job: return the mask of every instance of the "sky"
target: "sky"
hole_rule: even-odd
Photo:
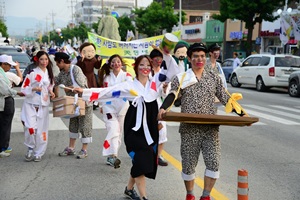
[[[73,6],[75,6],[76,0],[0,0],[0,5],[4,14],[5,18],[16,17],[20,17],[24,18],[28,17],[32,17],[45,23],[41,24],[34,21],[31,24],[30,20],[27,20],[28,25],[25,27],[31,26],[32,29],[37,29],[37,26],[41,26],[46,27],[46,17],[48,21],[48,26],[50,26],[52,22],[52,15],[54,18],[54,22],[60,26],[65,27],[68,23],[72,21],[72,12],[71,6],[73,1]],[[10,24],[7,24],[9,34],[17,32],[24,31],[24,28],[21,29],[20,25],[15,25],[14,27],[15,22],[10,20],[6,20],[10,22]],[[150,4],[153,0],[137,0],[138,6],[146,6]],[[77,2],[81,2],[81,0],[77,0]],[[2,8],[5,6],[5,9]],[[74,8],[73,12],[75,12]]]
[[[67,21],[71,21],[71,4],[71,0],[9,0],[5,0],[5,16],[27,17],[33,17],[46,20],[46,16],[50,19],[52,11],[55,13],[55,19],[59,19]],[[74,2],[76,0],[72,0]]]

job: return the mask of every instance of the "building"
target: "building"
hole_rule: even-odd
[[[135,7],[135,0],[100,0],[102,1],[96,0],[83,0],[83,1],[76,4],[75,7],[75,24],[77,25],[83,22],[89,27],[92,27],[92,23],[96,23],[100,20],[99,19],[106,15],[107,10],[111,11],[111,14],[118,16],[121,16],[125,14],[130,14],[132,9]]]

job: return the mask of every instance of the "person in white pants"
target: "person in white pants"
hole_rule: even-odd
[[[52,64],[47,53],[43,51],[39,51],[37,54],[38,62],[38,67],[34,69],[27,75],[22,84],[21,91],[25,96],[21,114],[21,120],[24,125],[25,135],[25,141],[24,143],[28,148],[27,154],[25,156],[26,161],[34,161],[38,162],[41,161],[42,157],[45,153],[47,147],[48,139],[49,115],[49,110],[50,98],[54,98],[55,94],[53,93],[54,79],[52,71]]]
[[[102,152],[103,156],[107,156],[106,164],[114,167],[115,168],[119,168],[121,163],[120,159],[118,157],[118,152],[120,148],[122,140],[123,127],[125,115],[129,106],[129,104],[126,98],[120,99],[115,99],[111,101],[102,102],[102,106],[100,110],[103,114],[103,119],[105,123],[107,131],[108,132],[103,144],[103,150]],[[100,87],[107,87],[111,86],[127,81],[133,81],[132,76],[128,73],[122,70],[125,65],[120,55],[114,54],[107,61],[102,67],[99,73],[99,83]]]

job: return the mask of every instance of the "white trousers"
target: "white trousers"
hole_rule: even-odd
[[[123,126],[125,117],[125,115],[119,115],[115,113],[105,113],[107,114],[103,114],[103,119],[105,123],[107,131],[108,131],[107,135],[103,144],[103,153],[102,151],[103,156],[118,155],[118,152],[120,148],[122,141]]]
[[[45,153],[47,147],[48,139],[49,117],[49,110],[48,106],[40,106],[38,112],[36,109],[32,104],[24,103],[23,105],[21,117],[22,121],[24,122],[25,140],[24,144],[28,147],[33,149],[34,153],[34,156],[43,156]]]

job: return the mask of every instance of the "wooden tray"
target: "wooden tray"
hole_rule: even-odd
[[[218,125],[239,126],[248,126],[254,123],[259,121],[259,118],[255,117],[243,117],[237,116],[217,115],[210,115],[198,114],[184,113],[170,112],[166,112],[163,116],[163,121],[183,122],[186,123],[205,124],[214,125]]]

